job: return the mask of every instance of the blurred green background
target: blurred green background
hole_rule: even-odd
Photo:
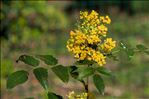
[[[126,1],[120,0],[114,1],[110,0],[102,1],[104,0],[95,1],[91,0],[83,1],[71,1],[73,0],[67,1],[18,1],[2,0],[0,5],[1,15],[0,19],[1,21],[1,34],[0,38],[1,42],[1,69],[1,88],[0,90],[2,99],[21,99],[27,97],[35,97],[35,99],[44,99],[45,96],[44,91],[35,79],[32,73],[31,68],[27,66],[22,63],[17,63],[15,62],[20,55],[25,53],[34,55],[35,54],[51,54],[57,57],[60,63],[64,65],[68,65],[73,63],[73,56],[67,51],[66,47],[66,43],[69,37],[69,33],[73,28],[79,17],[79,10],[94,10],[98,11],[102,15],[109,15],[113,22],[109,26],[109,36],[113,37],[117,41],[123,40],[133,47],[137,44],[143,44],[149,47],[149,1],[136,1],[138,0]],[[91,83],[89,89],[96,94],[97,98],[98,99],[149,99],[149,56],[142,54],[136,54],[131,61],[127,60],[125,55],[122,53],[120,56],[120,62],[116,62],[109,60],[105,66],[114,72],[115,78],[104,77],[106,86],[105,96],[100,96],[95,89]],[[78,91],[82,91],[83,86],[78,82],[72,79],[72,81],[67,84],[62,83],[50,70],[49,72],[49,82],[51,86],[51,90],[65,97],[68,92],[72,90]],[[6,90],[6,80],[9,74],[16,70],[19,70],[23,68],[30,72],[30,76],[29,80],[24,84],[17,87],[12,90]],[[92,80],[89,81],[92,82]]]

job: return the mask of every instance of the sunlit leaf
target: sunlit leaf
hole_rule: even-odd
[[[109,76],[113,76],[111,71],[104,67],[99,67],[96,69],[99,73]]]
[[[27,71],[21,70],[19,71],[17,71],[13,73],[10,75],[9,76],[7,80],[7,89],[11,89],[20,84],[22,84],[27,81],[29,73]]]
[[[63,82],[68,82],[69,79],[68,68],[61,65],[60,65],[53,67],[52,70]]]
[[[62,96],[56,94],[51,92],[48,92],[48,99],[63,99]]]
[[[98,90],[100,93],[100,94],[104,95],[104,91],[105,87],[103,80],[101,77],[102,76],[100,76],[96,74],[96,75],[93,76],[93,81],[95,86]]]
[[[21,55],[17,61],[17,62],[20,61],[24,62],[24,63],[29,65],[34,66],[34,67],[39,65],[39,61],[32,56],[26,55]]]
[[[48,70],[44,68],[40,67],[35,69],[33,70],[35,71],[33,71],[36,78],[39,82],[43,88],[47,90],[49,86],[48,83]]]
[[[58,62],[58,60],[54,57],[51,55],[37,55],[36,57],[40,59],[46,63],[44,64],[51,65],[56,65]]]
[[[91,67],[88,67],[84,68],[80,68],[79,73],[78,79],[80,79],[80,80],[93,74],[94,73],[94,69]]]

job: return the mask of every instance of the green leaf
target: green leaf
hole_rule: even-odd
[[[146,54],[149,55],[149,51],[145,51]]]
[[[36,57],[42,60],[42,62],[43,60],[45,64],[50,65],[56,65],[58,62],[58,60],[51,55],[37,55]]]
[[[134,53],[135,53],[133,49],[127,49],[126,52],[129,60],[133,57]]]
[[[127,45],[122,41],[120,41],[119,45],[122,49],[126,50],[124,49],[127,49]]]
[[[60,65],[53,67],[52,70],[63,82],[68,82],[69,79],[68,68],[61,65]]]
[[[44,68],[40,67],[35,69],[33,70],[35,71],[33,71],[36,78],[44,89],[48,90],[49,85],[48,84],[48,70]]]
[[[148,48],[141,44],[139,44],[135,46],[141,51],[144,51],[148,49]]]
[[[63,99],[62,96],[58,95],[54,94],[56,93],[48,92],[48,99]]]
[[[39,61],[32,56],[26,55],[21,55],[17,61],[16,62],[20,61],[24,62],[24,63],[29,65],[34,66],[34,67],[39,65]]]
[[[79,67],[73,66],[69,66],[69,71],[71,72],[75,72],[78,68]]]
[[[116,56],[111,53],[107,54],[107,57],[111,58],[115,61],[119,61],[118,60],[117,56]]]
[[[94,73],[94,69],[91,67],[87,67],[85,68],[80,68],[79,73],[78,79],[81,80],[84,78],[89,76],[93,74]]]
[[[108,76],[113,76],[111,71],[106,68],[102,67],[98,67],[96,70],[100,73]]]
[[[70,66],[69,69],[70,75],[75,79],[77,79],[79,74],[77,70],[79,69],[75,66]]]
[[[94,63],[93,61],[85,60],[80,60],[74,63],[77,65],[85,65],[88,64],[86,65],[90,64],[90,65]]]
[[[27,71],[21,70],[19,71],[17,71],[13,73],[10,75],[9,76],[7,80],[7,89],[11,89],[20,84],[22,84],[27,81],[29,73]]]
[[[93,81],[95,86],[98,90],[100,93],[100,94],[104,95],[104,91],[105,87],[103,79],[98,75],[97,74],[93,76]]]
[[[120,46],[127,55],[129,60],[133,57],[134,53],[135,55],[134,49],[130,48],[122,41],[121,41],[119,45],[120,45]]]

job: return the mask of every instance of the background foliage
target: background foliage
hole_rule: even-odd
[[[71,2],[63,1],[25,1],[7,1],[3,0],[1,3],[1,19],[0,17],[1,23],[1,95],[4,99],[10,98],[14,99],[33,95],[38,94],[36,98],[41,98],[45,97],[43,90],[39,86],[33,75],[28,79],[32,80],[16,88],[11,91],[6,89],[6,80],[9,74],[16,70],[23,68],[30,72],[30,69],[26,67],[27,66],[20,62],[17,64],[15,62],[21,54],[26,53],[35,54],[39,53],[44,54],[51,54],[57,57],[63,65],[69,65],[74,61],[68,53],[66,47],[66,42],[68,38],[70,31],[74,25],[78,16],[80,10],[90,10],[94,9],[104,14],[109,14],[112,20],[112,24],[109,26],[110,36],[118,40],[122,40],[127,43],[127,47],[128,46],[136,47],[134,45],[142,43],[147,46],[149,46],[149,9],[148,11],[149,1],[114,1],[116,2],[107,1],[106,3],[102,1],[79,1],[69,1]],[[120,62],[116,62],[110,61],[106,66],[114,73],[115,77],[113,78],[106,77],[104,81],[105,81],[106,85],[106,92],[104,98],[119,98],[123,97],[128,99],[137,98],[149,98],[149,63],[148,56],[144,54],[135,54],[130,62],[123,52],[120,56]],[[49,80],[50,88],[64,96],[71,90],[77,90],[82,87],[78,82],[74,81],[66,86],[59,80],[55,76],[52,72],[49,71]],[[90,90],[96,91],[91,84]],[[77,89],[73,84],[78,84]],[[56,84],[57,88],[53,87]],[[103,97],[100,96],[96,93],[98,97]]]

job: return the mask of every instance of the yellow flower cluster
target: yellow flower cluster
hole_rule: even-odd
[[[106,52],[110,52],[116,45],[116,41],[112,41],[112,38],[107,38],[101,46],[102,50],[104,50]]]
[[[106,24],[110,24],[111,22],[111,18],[110,20],[109,16],[103,17],[105,16],[101,16],[100,18],[100,22],[101,21]]]
[[[70,32],[70,38],[67,43],[67,45],[68,51],[72,52],[74,55],[74,57],[80,60],[84,60],[86,59],[88,60],[97,62],[100,66],[104,65],[106,63],[105,58],[106,60],[106,53],[108,53],[115,47],[116,43],[116,42],[111,39],[113,38],[106,38],[106,41],[105,38],[107,34],[108,29],[106,25],[106,24],[110,24],[111,21],[109,17],[108,16],[104,17],[104,16],[99,17],[99,14],[95,11],[93,9],[91,13],[85,12],[80,12],[80,25],[79,23],[78,28],[73,31]]]
[[[99,18],[98,17],[98,13],[97,12],[93,10],[89,15],[88,12],[84,11],[86,12],[81,12],[80,10],[80,19],[83,20],[82,25],[82,26],[86,25],[89,26],[93,25],[91,26],[97,26],[100,22]]]
[[[71,92],[69,92],[68,96],[67,94],[68,99],[87,99],[87,93],[77,94],[73,91]]]

